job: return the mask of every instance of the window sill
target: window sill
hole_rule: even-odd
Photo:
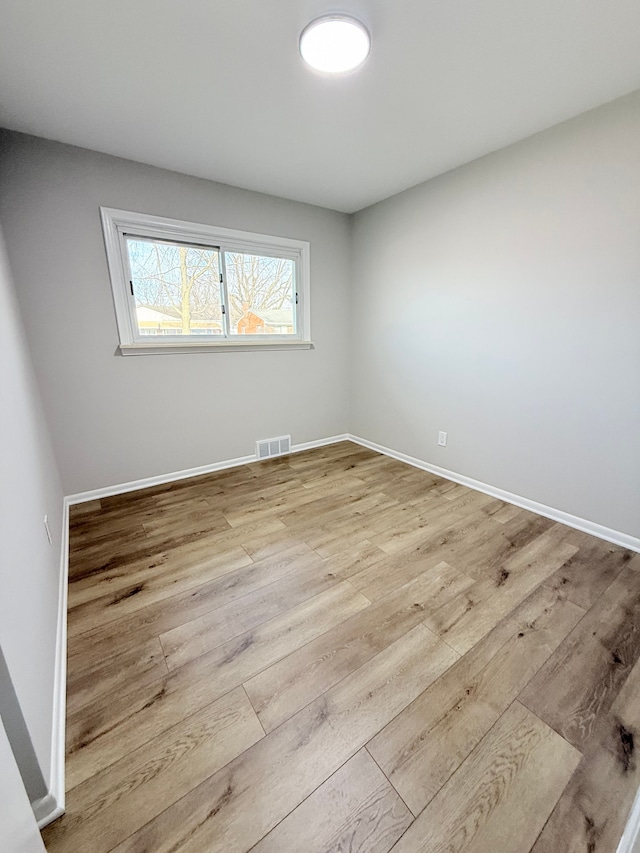
[[[179,343],[148,344],[144,343],[120,344],[119,349],[121,356],[176,354],[231,351],[302,350],[314,348],[313,342],[297,340],[293,341],[282,340],[270,342],[262,340],[251,342],[222,341],[215,343],[208,342],[183,344]]]

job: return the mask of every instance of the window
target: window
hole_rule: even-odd
[[[301,241],[207,226],[116,210],[103,208],[101,212],[121,350],[124,355],[203,350],[309,348],[309,243]]]

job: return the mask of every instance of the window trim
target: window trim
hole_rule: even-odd
[[[313,346],[310,336],[310,242],[202,224],[104,207],[100,211],[119,339],[119,350],[122,355],[141,355],[198,352],[309,349]],[[296,265],[296,290],[299,298],[296,307],[296,335],[235,335],[215,340],[213,335],[202,341],[170,339],[140,341],[132,320],[126,257],[122,234],[128,232],[136,236],[200,243],[228,251],[256,253],[293,259]]]

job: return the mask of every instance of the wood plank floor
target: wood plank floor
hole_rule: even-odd
[[[336,445],[72,507],[70,551],[67,760],[67,813],[43,832],[48,851],[119,853],[330,853],[614,853],[640,781],[636,750],[640,729],[640,556],[344,441]]]

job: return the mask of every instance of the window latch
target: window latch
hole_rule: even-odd
[[[296,291],[295,298],[295,304],[297,305],[299,302],[299,297],[297,292]]]
[[[132,296],[134,296],[134,290],[133,283],[130,279],[130,291]]]

